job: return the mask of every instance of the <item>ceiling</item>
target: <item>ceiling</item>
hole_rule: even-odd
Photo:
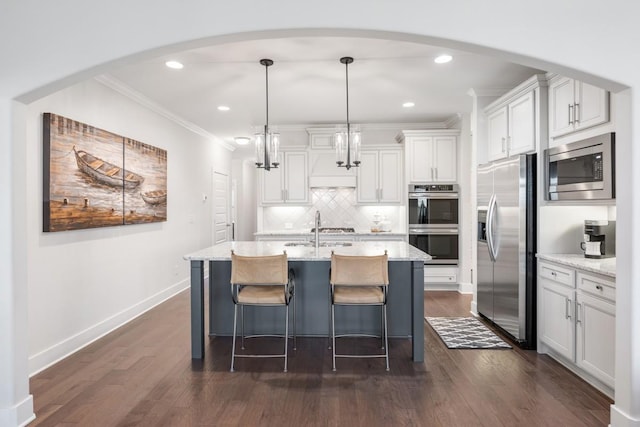
[[[297,38],[265,39],[218,45],[185,51],[121,67],[112,71],[109,76],[182,119],[195,125],[233,145],[235,136],[251,136],[257,127],[265,124],[265,67],[258,63],[261,58],[271,58],[275,64],[269,68],[269,124],[279,126],[333,125],[346,122],[345,66],[338,61],[341,56],[351,56],[356,59],[349,67],[349,110],[351,124],[372,124],[445,122],[458,113],[471,112],[471,99],[467,92],[471,89],[503,93],[540,71],[487,56],[433,46],[408,42],[347,37],[301,37]],[[433,59],[444,52],[454,56],[448,64],[436,64]],[[185,65],[180,71],[165,66],[166,60],[177,60]],[[414,108],[403,108],[402,104],[409,101],[415,102]],[[231,109],[225,112],[216,109],[222,104]]]

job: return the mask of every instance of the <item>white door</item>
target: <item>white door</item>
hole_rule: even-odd
[[[434,168],[434,181],[439,182],[455,182],[457,179],[457,138],[454,136],[444,136],[442,137],[434,137],[434,160],[433,164]]]
[[[229,207],[229,179],[228,175],[214,171],[213,176],[213,220],[214,224],[213,231],[213,236],[214,244],[218,244],[230,240],[230,234]]]
[[[535,125],[534,92],[532,91],[508,105],[508,112],[508,122],[509,127],[508,152],[509,156],[517,154],[535,151],[536,146],[535,141]]]
[[[549,132],[551,137],[562,135],[570,132],[574,130],[573,118],[574,116],[573,106],[574,102],[574,79],[564,78],[556,81],[549,86]]]
[[[539,276],[538,285],[542,292],[541,304],[542,304],[539,320],[540,331],[540,340],[561,355],[572,361],[575,360],[575,324],[573,320],[574,311],[573,294],[574,291],[564,286],[559,285]]]
[[[508,130],[507,113],[507,108],[503,107],[487,116],[488,140],[487,148],[488,150],[487,156],[489,161],[505,158],[507,155],[507,134]]]
[[[407,145],[408,151],[407,161],[409,169],[409,183],[423,183],[430,182],[434,179],[432,166],[433,166],[432,152],[433,152],[433,137],[414,137],[409,140]]]
[[[576,80],[576,110],[575,114],[576,120],[576,129],[581,129],[597,125],[608,121],[609,117],[608,92],[601,88]]]
[[[379,201],[378,170],[378,151],[363,151],[361,154],[361,163],[357,170],[357,199],[359,203],[376,203]]]
[[[380,151],[379,154],[379,201],[383,203],[400,203],[405,195],[402,184],[402,160],[401,151]]]

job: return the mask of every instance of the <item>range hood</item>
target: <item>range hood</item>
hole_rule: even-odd
[[[310,154],[310,169],[309,186],[312,188],[325,187],[323,188],[356,187],[356,169],[347,170],[336,166],[335,159],[335,153],[331,152],[316,152]]]

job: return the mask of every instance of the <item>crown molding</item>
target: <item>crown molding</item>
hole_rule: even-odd
[[[237,148],[219,138],[191,122],[180,117],[166,109],[130,87],[114,77],[108,74],[104,74],[93,78],[98,82],[111,89],[123,95],[142,106],[170,120],[188,130],[194,133],[204,137],[232,152]]]

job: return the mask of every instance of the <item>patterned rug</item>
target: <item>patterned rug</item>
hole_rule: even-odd
[[[425,317],[425,319],[450,349],[509,349],[513,348],[474,317]]]

